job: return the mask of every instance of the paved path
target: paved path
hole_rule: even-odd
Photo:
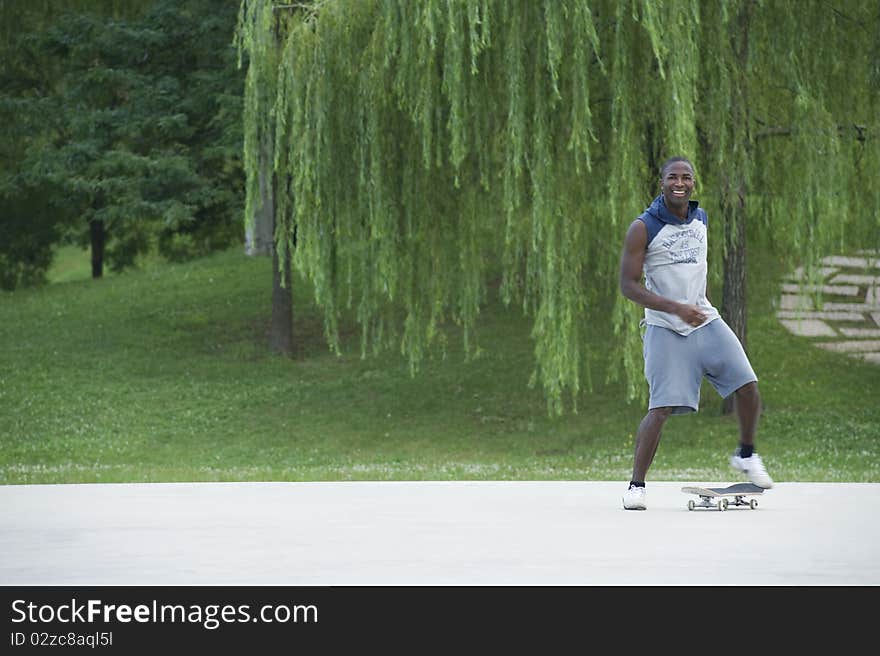
[[[859,257],[829,256],[824,258],[819,273],[822,279],[819,283],[806,286],[800,285],[804,275],[803,269],[796,270],[791,277],[792,282],[784,283],[776,317],[793,334],[814,339],[814,344],[818,347],[847,354],[880,365],[880,254],[866,252]],[[819,308],[812,294],[820,296]]]
[[[875,585],[880,584],[880,484],[781,483],[761,497],[758,509],[687,510],[681,482],[649,482],[649,511],[623,511],[620,499],[624,484],[620,482],[454,482],[233,483],[32,485],[0,486],[0,585],[562,585]]]

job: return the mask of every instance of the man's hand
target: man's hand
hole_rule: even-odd
[[[697,327],[701,325],[707,318],[706,314],[697,307],[698,306],[687,304],[678,304],[675,314],[688,324]]]

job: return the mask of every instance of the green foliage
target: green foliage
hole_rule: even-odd
[[[88,244],[90,223],[102,223],[109,236],[107,258],[115,271],[131,265],[139,254],[155,246],[169,259],[190,258],[239,241],[244,176],[240,160],[241,75],[235,65],[235,51],[230,42],[238,8],[225,3],[191,0],[182,3],[164,0],[132,6],[121,16],[115,3],[73,5],[67,13],[56,6],[44,24],[10,38],[8,49],[18,53],[13,65],[7,66],[0,91],[0,116],[11,118],[4,135],[11,151],[7,166],[0,168],[0,201],[6,207],[27,206],[29,215],[49,224],[53,234]]]
[[[59,239],[55,223],[56,216],[42,213],[42,204],[36,202],[36,198],[53,192],[39,188],[20,190],[18,194],[0,193],[0,202],[5,210],[2,219],[3,239],[0,248],[0,289],[14,289],[19,286],[37,285],[45,281],[44,275],[51,262],[51,247]]]
[[[296,247],[293,264],[313,285],[331,348],[339,351],[339,313],[356,308],[365,351],[396,344],[416,369],[434,344],[444,345],[438,327],[450,320],[461,325],[470,354],[479,354],[476,322],[497,275],[501,297],[531,316],[536,366],[531,380],[545,389],[551,413],[558,413],[590,387],[590,363],[609,348],[591,328],[588,318],[615,297],[609,318],[615,336],[609,378],[626,380],[629,399],[644,395],[638,344],[638,310],[617,293],[618,259],[625,229],[657,193],[658,164],[669,155],[686,154],[696,164],[700,198],[710,215],[712,279],[717,281],[727,238],[727,209],[742,195],[750,222],[766,233],[765,242],[808,268],[827,250],[879,244],[877,188],[860,184],[880,157],[876,40],[880,16],[861,0],[803,1],[796,12],[784,1],[562,0],[546,3],[493,0],[329,0],[309,4],[248,0],[241,4],[237,43],[249,60],[245,118],[248,206],[259,201],[258,175],[270,169],[279,182],[275,237],[281,249]],[[829,44],[846,43],[831,58]],[[500,273],[486,264],[501,261]]]

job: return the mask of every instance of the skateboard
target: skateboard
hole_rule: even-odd
[[[741,506],[748,506],[752,509],[757,508],[758,502],[756,497],[746,501],[744,497],[763,494],[764,489],[751,483],[741,483],[721,488],[709,488],[690,486],[681,488],[682,492],[699,496],[701,500],[698,502],[692,499],[688,501],[688,509],[692,511],[696,508],[716,508],[721,511],[727,510],[728,505]],[[733,501],[729,502],[729,497],[733,497]],[[717,502],[712,500],[717,498]]]

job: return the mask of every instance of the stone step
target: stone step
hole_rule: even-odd
[[[818,320],[789,320],[783,319],[779,321],[792,333],[799,336],[812,337],[820,337],[827,336],[834,337],[838,335],[829,325],[822,321]]]
[[[880,285],[880,276],[876,276],[859,274],[840,273],[831,278],[831,282],[840,283],[848,283],[858,285],[868,285],[873,286]]]
[[[828,256],[822,259],[822,263],[828,265],[863,269],[876,268],[880,268],[880,258],[876,257],[859,257],[837,256]]]
[[[880,304],[870,303],[854,303],[824,302],[822,305],[822,311],[831,312],[853,312],[857,313],[874,312],[880,312]],[[780,308],[784,310],[812,310],[817,309],[812,298],[804,296],[786,295],[780,296]]]
[[[859,292],[859,287],[854,285],[802,285],[791,283],[785,283],[782,287],[784,292],[802,295],[806,293],[813,293],[820,290],[823,294],[835,295],[856,296]]]
[[[857,341],[818,342],[816,345],[827,350],[849,353],[859,353],[876,351],[880,353],[880,340],[859,340]]]
[[[834,273],[838,272],[840,268],[834,267],[821,267],[817,269],[820,277],[825,278]],[[803,267],[799,267],[791,274],[790,278],[797,280],[802,280],[805,276],[805,272]]]
[[[856,303],[847,303],[827,302],[823,304],[823,310],[828,311],[857,312],[861,313],[868,312],[880,312],[880,305],[866,303],[862,304]]]
[[[880,338],[880,328],[852,328],[840,327],[839,332],[846,337],[861,338],[866,338],[875,337]]]
[[[781,319],[798,319],[802,320],[809,319],[815,319],[833,321],[843,321],[858,322],[865,321],[865,315],[851,312],[807,311],[801,311],[794,309],[785,309],[777,312],[776,316]]]

